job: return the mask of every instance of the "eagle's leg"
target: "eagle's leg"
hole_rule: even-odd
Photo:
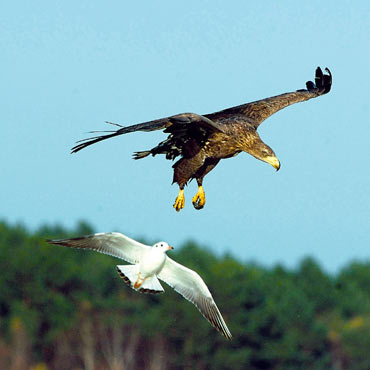
[[[207,158],[204,163],[197,171],[195,176],[197,181],[198,186],[198,190],[195,196],[193,197],[192,202],[195,209],[199,210],[203,208],[205,204],[206,199],[205,198],[205,193],[202,184],[204,176],[208,173],[217,165],[220,160],[221,159],[215,158]]]
[[[179,186],[179,193],[177,197],[173,206],[178,213],[183,207],[184,209],[185,201],[184,192],[184,188],[188,181],[192,178],[194,178],[194,174],[197,170],[201,168],[204,163],[204,158],[203,153],[199,153],[193,157],[189,158],[182,158],[173,165],[174,171],[173,183],[177,183]]]
[[[184,190],[184,185],[180,186],[179,193],[177,197],[173,206],[176,210],[178,212],[183,208],[184,208],[185,203]]]
[[[198,190],[195,196],[193,197],[192,202],[195,209],[199,210],[203,208],[205,204],[206,199],[205,198],[205,193],[202,184],[203,178],[198,178],[197,180],[198,186]]]

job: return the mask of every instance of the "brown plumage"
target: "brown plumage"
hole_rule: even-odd
[[[116,124],[120,128],[105,135],[93,137],[79,141],[79,144],[72,148],[72,154],[88,146],[111,137],[136,131],[147,131],[162,130],[170,135],[166,139],[150,150],[137,152],[134,155],[134,159],[140,159],[150,155],[165,154],[167,159],[174,160],[177,156],[181,158],[173,165],[174,171],[173,181],[179,185],[180,191],[174,205],[177,211],[184,207],[184,187],[189,180],[196,179],[199,187],[197,193],[193,199],[193,204],[196,209],[202,209],[205,203],[205,197],[202,185],[203,177],[216,166],[221,159],[233,157],[243,151],[248,153],[258,159],[270,164],[278,170],[281,164],[276,157],[274,151],[262,141],[257,132],[259,125],[267,118],[276,112],[292,104],[305,101],[327,93],[331,90],[332,77],[328,68],[325,75],[319,66],[316,70],[315,83],[308,81],[305,89],[283,94],[204,115],[200,115],[193,113],[185,113],[134,125],[126,127]]]

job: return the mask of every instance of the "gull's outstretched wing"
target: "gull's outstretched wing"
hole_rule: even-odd
[[[222,117],[233,116],[233,115],[245,118],[256,128],[267,118],[278,111],[290,105],[323,95],[330,91],[332,83],[332,76],[330,71],[327,67],[325,70],[327,74],[323,73],[320,67],[317,67],[315,75],[315,83],[311,81],[306,82],[307,89],[304,89],[275,96],[253,102],[230,108],[214,113],[205,115],[209,118],[216,121]]]
[[[200,276],[194,271],[185,267],[171,259],[167,255],[165,265],[158,275],[158,277],[169,285],[180,294],[195,305],[206,319],[221,333],[228,339],[233,338],[208,288]]]
[[[210,132],[223,130],[222,125],[214,122],[204,116],[193,113],[184,113],[156,120],[155,120],[124,127],[115,123],[114,125],[122,127],[115,131],[107,131],[112,133],[101,135],[81,140],[77,142],[78,144],[72,148],[72,153],[75,153],[88,146],[109,138],[120,135],[137,131],[143,131],[147,132],[152,131],[166,129],[166,132],[172,133],[181,130],[191,131],[197,133],[199,129],[201,134],[205,131]]]
[[[48,243],[58,245],[75,248],[88,249],[94,250],[98,252],[116,257],[124,260],[132,264],[139,264],[143,251],[149,250],[150,247],[140,243],[120,233],[114,232],[109,233],[100,233],[69,239],[51,240],[47,240]]]

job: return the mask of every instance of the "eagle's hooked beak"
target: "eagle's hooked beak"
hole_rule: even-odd
[[[264,160],[275,168],[277,172],[280,168],[280,163],[278,159],[276,158],[278,157],[273,156],[269,156],[264,159]]]

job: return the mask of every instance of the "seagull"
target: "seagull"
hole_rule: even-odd
[[[208,288],[201,277],[194,271],[176,262],[167,256],[166,252],[174,248],[163,241],[150,246],[145,245],[117,232],[111,232],[109,233],[98,233],[70,239],[46,240],[50,244],[59,245],[68,247],[94,250],[98,252],[122,259],[130,263],[132,265],[117,265],[117,270],[120,276],[128,286],[137,291],[144,293],[155,294],[165,292],[158,279],[158,278],[166,283],[186,299],[195,305],[202,314],[210,323],[214,327],[223,335],[230,340],[232,336]]]

